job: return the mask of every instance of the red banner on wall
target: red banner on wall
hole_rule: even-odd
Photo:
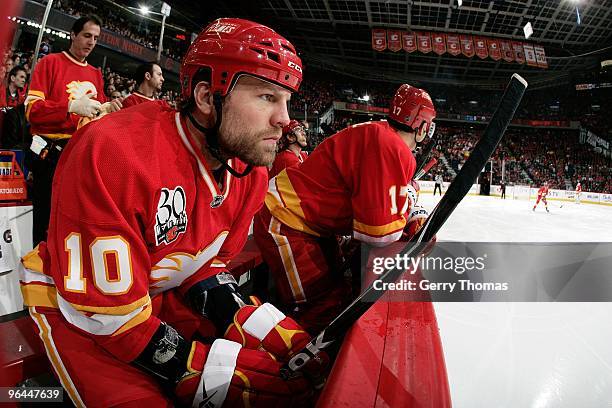
[[[461,54],[461,48],[460,44],[459,37],[458,35],[451,34],[447,34],[446,37],[447,52],[452,55],[455,56]]]
[[[471,58],[475,55],[473,40],[471,35],[460,35],[461,50],[464,55]]]
[[[423,53],[428,53],[432,51],[432,45],[431,41],[430,32],[418,32],[417,35],[417,43],[419,51]]]
[[[488,52],[486,43],[486,39],[483,37],[474,37],[474,45],[475,53],[479,58],[484,59],[488,57]]]
[[[417,50],[416,34],[413,32],[402,32],[402,39],[403,49],[407,52],[411,53]]]
[[[499,40],[493,39],[487,39],[488,51],[489,55],[493,60],[498,61],[502,58],[501,50],[500,47]]]
[[[384,29],[373,29],[372,32],[372,48],[375,50],[380,52],[385,50],[387,48],[386,39],[386,30]]]
[[[523,45],[523,43],[519,42],[512,42],[512,46],[514,53],[514,58],[516,62],[520,64],[524,64],[525,62],[525,55]]]
[[[524,44],[523,43],[523,47],[525,55],[525,59],[528,65],[533,66],[538,66],[534,49],[532,45]]]
[[[510,62],[514,61],[514,54],[511,43],[507,41],[500,41],[502,56],[502,57],[505,61]]]
[[[534,46],[534,50],[537,64],[540,67],[544,68],[548,68],[548,66],[547,62],[544,48],[541,46]]]
[[[432,33],[431,36],[432,36],[433,50],[435,54],[441,55],[445,53],[446,49],[445,34],[441,33]]]
[[[402,49],[401,38],[401,31],[392,30],[388,30],[387,34],[388,42],[388,49],[394,52],[400,51]]]
[[[545,51],[543,47],[505,40],[479,36],[440,33],[424,31],[420,32],[409,32],[398,30],[372,29],[372,48],[380,52],[388,49],[396,53],[402,49],[410,54],[417,50],[425,54],[433,52],[438,55],[448,53],[454,56],[461,54],[471,58],[476,54],[481,60],[489,57],[495,61],[503,60],[507,62],[515,61],[520,64],[526,63],[531,66],[536,66],[544,68],[548,67]]]

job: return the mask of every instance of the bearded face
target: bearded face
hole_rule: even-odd
[[[275,159],[276,145],[282,134],[282,126],[289,122],[287,106],[291,93],[283,88],[250,76],[242,76],[228,96],[224,99],[222,121],[219,133],[219,143],[222,151],[226,157],[237,157],[246,163],[255,166],[270,166]]]

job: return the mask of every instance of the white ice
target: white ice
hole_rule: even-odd
[[[597,407],[612,406],[612,303],[435,303],[454,408],[517,407],[550,408]],[[549,214],[540,203],[535,212],[531,210],[534,202],[491,197],[467,196],[437,235],[439,241],[539,242],[612,242],[612,207],[569,202],[549,201]],[[427,208],[431,210],[440,198],[423,193],[419,201]]]

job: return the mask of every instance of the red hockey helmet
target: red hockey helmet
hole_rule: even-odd
[[[435,124],[433,121],[436,116],[436,112],[430,96],[426,91],[403,83],[397,90],[391,102],[390,109],[389,118],[413,130],[421,132],[431,138],[435,130]]]
[[[304,127],[302,123],[301,123],[297,120],[293,119],[287,125],[283,127],[282,132],[283,136],[285,136],[301,128],[304,131]]]
[[[191,96],[192,86],[192,79],[201,67],[208,67],[211,71],[211,83],[212,93],[219,93],[222,97],[229,92],[240,74],[248,74],[277,85],[283,86],[291,91],[297,91],[302,79],[302,63],[293,45],[287,40],[268,27],[248,20],[233,18],[221,18],[214,21],[203,30],[191,45],[184,58],[180,71],[180,79],[183,97],[187,99]]]

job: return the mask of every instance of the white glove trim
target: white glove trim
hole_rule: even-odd
[[[209,352],[192,405],[195,408],[202,406],[210,407],[208,406],[221,407],[225,401],[236,366],[238,355],[242,347],[239,343],[223,339],[217,339],[212,345]]]
[[[286,317],[283,313],[270,303],[265,303],[257,308],[247,319],[242,325],[244,331],[262,341],[275,326]]]

